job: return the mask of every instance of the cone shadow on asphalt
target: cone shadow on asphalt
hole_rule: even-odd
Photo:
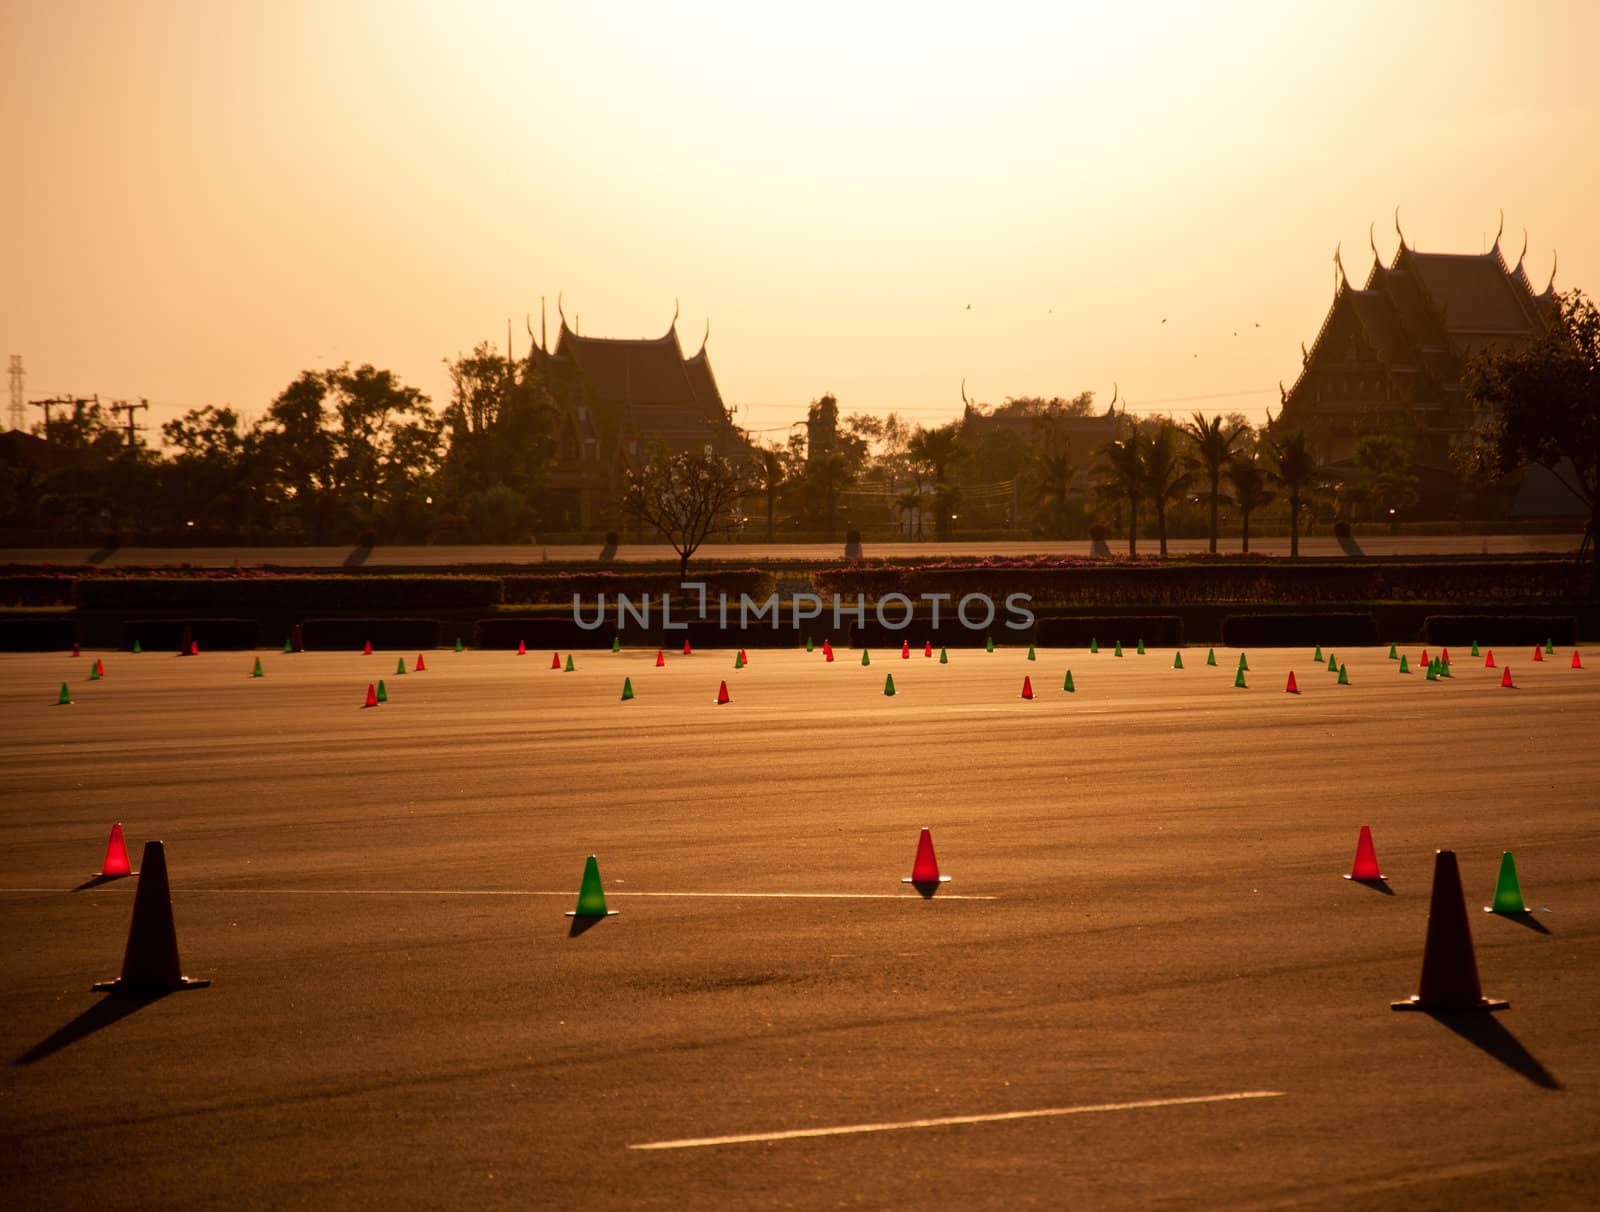
[[[132,995],[127,994],[97,999],[96,1003],[45,1039],[16,1058],[15,1065],[28,1065],[44,1059],[56,1052],[167,996],[166,991],[146,994]]]
[[[1360,880],[1352,879],[1351,882],[1360,886],[1368,888],[1388,896],[1396,895],[1385,879],[1381,878],[1369,880],[1365,879]]]
[[[569,938],[575,938],[606,919],[606,915],[598,914],[594,915],[576,915],[572,917],[569,928]]]
[[[1494,1015],[1475,1010],[1455,1011],[1429,1010],[1424,1012],[1430,1017],[1536,1085],[1548,1089],[1563,1089],[1562,1084],[1535,1058],[1524,1047]]]
[[[912,887],[925,899],[932,899],[941,886],[941,881],[912,881]]]
[[[130,875],[98,875],[92,876],[84,882],[72,889],[73,893],[91,889],[106,884],[113,883],[131,878],[138,878],[135,872]]]
[[[1510,921],[1541,934],[1550,935],[1551,931],[1532,915],[1535,911],[1531,910],[1521,913],[1500,913],[1492,915],[1501,920]]]

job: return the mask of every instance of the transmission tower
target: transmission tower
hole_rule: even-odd
[[[25,421],[24,388],[25,373],[21,355],[11,354],[9,360],[10,400],[9,411],[10,427],[14,430],[22,430]]]

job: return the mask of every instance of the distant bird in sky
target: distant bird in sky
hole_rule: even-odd
[[[1261,327],[1260,322],[1256,322],[1253,326],[1257,328]]]
[[[1163,324],[1167,323],[1167,319],[1168,318],[1164,317],[1161,319],[1161,323]]]
[[[1238,334],[1236,330],[1231,334],[1236,338]]]
[[[966,310],[971,310],[971,305],[970,303],[966,305]]]

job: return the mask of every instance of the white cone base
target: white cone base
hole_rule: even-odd
[[[1466,1006],[1431,1006],[1421,1003],[1419,997],[1414,995],[1410,998],[1391,1003],[1391,1009],[1398,1011],[1415,1011],[1444,1013],[1474,1011],[1497,1011],[1509,1008],[1509,1001],[1482,997],[1477,1004]]]
[[[126,983],[120,978],[111,981],[97,982],[91,986],[92,991],[115,993],[125,993],[143,996],[157,996],[168,992],[208,987],[212,982],[208,979],[182,977],[179,984],[171,989],[165,989]]]
[[[934,881],[918,880],[908,877],[902,879],[901,883],[916,884],[923,884],[935,882],[939,883],[950,882],[951,877],[941,875]]]

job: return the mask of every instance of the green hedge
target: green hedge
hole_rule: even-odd
[[[298,610],[372,610],[471,609],[497,605],[501,598],[500,577],[362,576],[277,576],[84,578],[77,585],[77,605],[86,610],[154,609],[192,611],[267,609]]]
[[[602,592],[610,600],[620,593],[635,601],[647,593],[656,601],[664,594],[671,594],[676,608],[681,604],[698,606],[698,592],[679,588],[683,579],[675,572],[615,571],[583,571],[568,573],[532,574],[508,574],[503,577],[505,601],[511,604],[570,604],[575,594],[587,601],[595,601]],[[705,583],[709,609],[714,609],[718,593],[726,594],[736,602],[740,594],[747,594],[754,599],[763,599],[772,592],[772,575],[762,569],[748,569],[697,572],[691,568],[687,581]]]
[[[859,593],[871,600],[896,591],[915,598],[924,593],[948,593],[954,599],[977,592],[998,599],[1013,593],[1029,594],[1034,605],[1089,606],[1099,605],[1164,606],[1218,602],[1269,603],[1321,602],[1422,601],[1492,602],[1569,600],[1575,592],[1574,565],[1566,560],[1370,563],[1273,561],[1184,563],[1076,561],[928,565],[914,568],[850,567],[822,570],[812,577],[822,593],[852,597]]]

